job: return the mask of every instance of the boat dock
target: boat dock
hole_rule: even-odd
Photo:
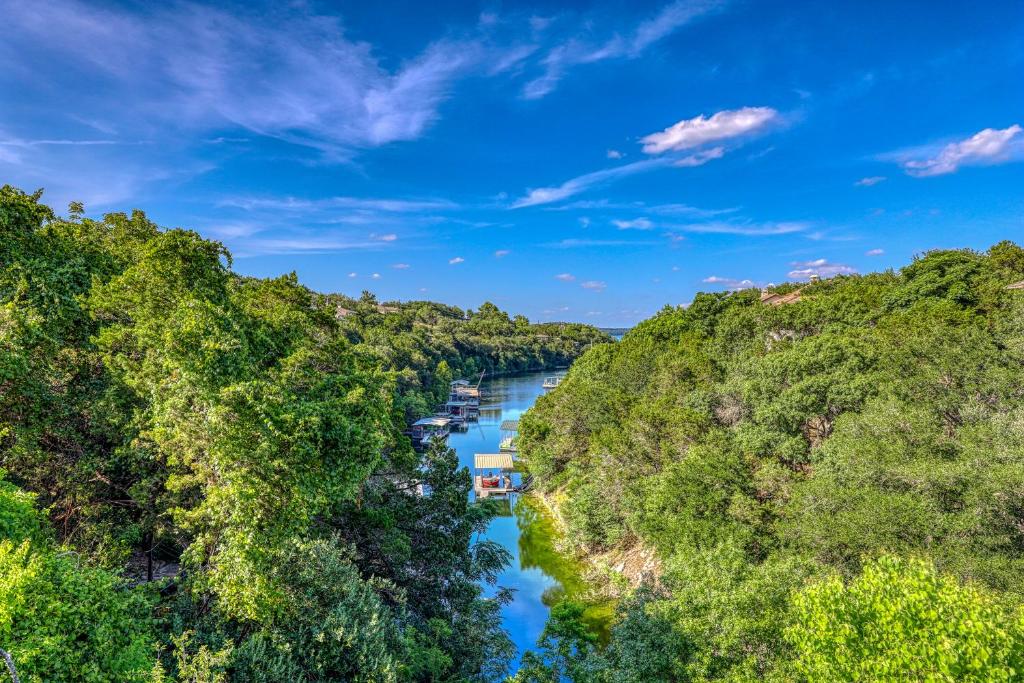
[[[505,420],[500,424],[501,439],[499,449],[502,453],[517,453],[517,448],[516,441],[518,433],[519,424],[519,420]]]
[[[552,390],[558,387],[564,378],[560,376],[552,376],[546,377],[543,381],[542,388],[545,390]]]
[[[516,492],[520,489],[513,483],[512,476],[514,465],[512,455],[508,453],[489,454],[485,453],[477,453],[474,457],[474,467],[473,471],[474,491],[477,499],[485,499],[491,496],[504,496]]]

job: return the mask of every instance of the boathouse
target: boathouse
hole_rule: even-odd
[[[415,448],[428,448],[432,442],[438,441],[442,441],[447,438],[450,432],[450,425],[452,421],[449,417],[440,416],[424,417],[416,421],[412,426],[410,432],[410,437]]]
[[[514,467],[512,455],[508,453],[487,454],[477,453],[474,457],[474,491],[478,500],[494,495],[506,495],[516,490],[512,480],[512,474]]]
[[[499,450],[503,453],[517,453],[516,441],[519,424],[519,420],[504,420],[500,425],[501,438]]]

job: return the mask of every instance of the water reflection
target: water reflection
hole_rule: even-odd
[[[503,609],[503,623],[520,652],[534,647],[543,630],[550,606],[564,597],[581,598],[585,596],[586,587],[577,563],[560,555],[555,549],[556,526],[541,504],[530,497],[514,495],[505,499],[496,499],[501,513],[490,524],[485,537],[501,544],[513,555],[512,563],[499,577],[499,586],[514,589],[514,600]],[[456,450],[461,464],[472,469],[474,453],[497,453],[500,442],[500,424],[503,420],[518,419],[543,392],[542,381],[553,373],[532,373],[519,376],[499,378],[484,382],[479,422],[470,425],[466,432],[452,434],[448,443]],[[585,617],[599,633],[605,633],[610,611],[610,606],[602,605],[589,608]],[[518,484],[521,475],[517,473],[512,476]]]

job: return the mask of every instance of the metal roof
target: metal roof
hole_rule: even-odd
[[[519,420],[504,420],[500,425],[500,431],[510,431],[517,432],[519,425]]]
[[[451,422],[450,418],[435,416],[433,417],[428,417],[422,418],[413,423],[414,426],[445,426]]]
[[[507,453],[491,454],[486,454],[476,453],[474,460],[474,467],[477,469],[492,469],[513,470],[513,460],[512,455]]]

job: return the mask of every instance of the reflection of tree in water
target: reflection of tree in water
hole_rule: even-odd
[[[557,552],[554,542],[558,532],[552,519],[536,500],[529,496],[523,496],[517,501],[514,510],[520,533],[518,543],[521,568],[525,570],[536,568],[557,582],[542,593],[541,601],[549,609],[566,598],[583,602],[588,605],[583,615],[583,620],[593,632],[597,633],[603,642],[607,642],[611,619],[614,613],[614,604],[608,600],[593,601],[586,595],[588,591],[579,563]]]
[[[523,496],[515,507],[515,513],[520,533],[518,542],[521,568],[526,569],[536,568],[556,581],[563,590],[563,597],[573,597],[584,590],[581,574],[577,563],[557,552],[553,543],[557,533],[553,520],[541,509],[539,503],[529,496]],[[552,590],[548,589],[546,595]]]
[[[511,500],[509,497],[502,497],[498,498],[490,498],[486,499],[487,503],[491,506],[496,517],[512,517],[513,515]]]

